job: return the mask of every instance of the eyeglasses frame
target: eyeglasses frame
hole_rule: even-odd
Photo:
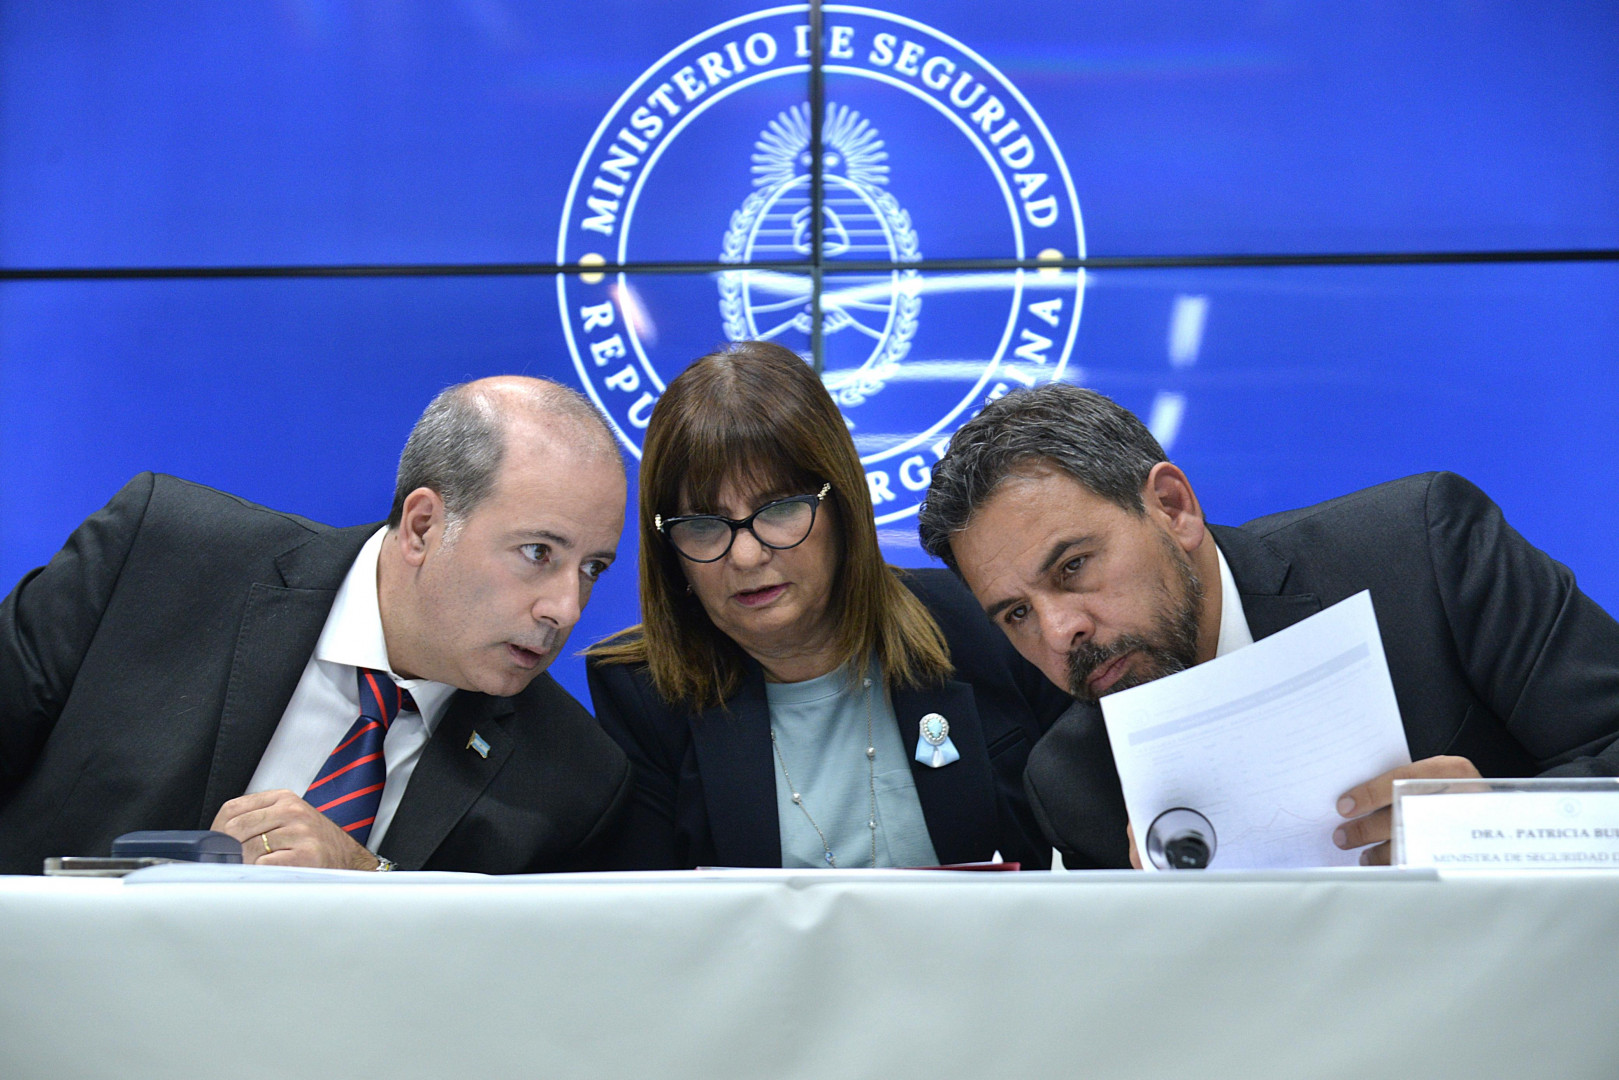
[[[700,514],[676,516],[666,519],[660,514],[654,516],[654,526],[680,557],[695,563],[706,564],[719,561],[729,553],[739,532],[745,527],[761,546],[773,550],[789,550],[802,544],[813,531],[816,516],[819,507],[831,490],[831,482],[825,482],[818,493],[793,496],[772,500],[759,507],[744,519],[731,519],[717,514]],[[811,522],[804,536],[792,544],[777,546],[766,541],[753,529],[753,523],[759,514],[774,507],[791,502],[807,502],[811,508]],[[711,559],[697,559],[682,551],[669,536],[669,530],[680,523],[699,519],[716,520],[725,524],[731,529],[730,538],[722,551]]]

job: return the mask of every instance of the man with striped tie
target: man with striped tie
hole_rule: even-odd
[[[135,829],[213,827],[239,839],[247,862],[371,870],[404,867],[520,873],[567,866],[611,823],[630,786],[627,761],[589,714],[543,671],[563,647],[597,579],[612,562],[623,523],[626,476],[612,436],[595,408],[570,390],[543,380],[505,377],[452,386],[423,412],[402,454],[392,511],[386,524],[335,530],[170,477],[143,474],[78,529],[48,566],[29,574],[0,605],[0,872],[38,872],[47,855],[105,853],[113,836]]]

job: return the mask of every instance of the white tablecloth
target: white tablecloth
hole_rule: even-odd
[[[1350,870],[1278,874],[933,874],[873,871],[571,876],[538,880],[364,880],[360,883],[169,883],[0,877],[0,1078],[139,1077],[933,1077],[1556,1077],[1619,1077],[1619,872],[1573,871],[1504,875]]]

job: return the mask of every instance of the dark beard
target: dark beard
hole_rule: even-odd
[[[1126,653],[1135,652],[1140,655],[1132,670],[1125,672],[1101,696],[1140,685],[1189,668],[1196,661],[1198,634],[1204,594],[1201,582],[1185,554],[1166,537],[1165,542],[1178,573],[1180,598],[1166,597],[1169,602],[1159,613],[1149,634],[1124,635],[1105,645],[1087,641],[1071,649],[1068,659],[1069,692],[1077,699],[1096,704],[1099,697],[1091,692],[1088,685],[1091,675]]]

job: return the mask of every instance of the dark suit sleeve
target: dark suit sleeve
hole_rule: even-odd
[[[989,648],[1007,668],[1018,696],[1011,709],[1027,739],[1009,757],[1007,751],[991,751],[998,788],[998,804],[1002,818],[1003,854],[1031,868],[1050,869],[1051,845],[1028,796],[1025,780],[1029,754],[1074,701],[1068,694],[1054,685],[1036,668],[1015,651],[1000,629],[990,628]]]
[[[629,757],[635,785],[628,805],[610,834],[592,850],[592,866],[597,869],[684,869],[692,866],[675,819],[680,761],[659,735],[668,728],[668,709],[653,692],[643,668],[622,664],[601,664],[593,660],[587,664],[587,679],[597,720]]]
[[[998,847],[1004,857],[1033,868],[1049,868],[1051,846],[1045,839],[1025,793],[1024,773],[1031,750],[1074,701],[1016,652],[1003,632],[987,619],[977,601],[954,574],[946,570],[926,569],[903,572],[901,578],[929,608],[947,639],[956,678],[972,687],[996,785]]]
[[[1100,709],[1092,703],[1072,701],[1069,708],[1031,752],[1024,780],[1032,813],[1043,833],[1062,854],[1066,869],[1121,869],[1130,867],[1126,834],[1127,820],[1121,787]]]
[[[28,573],[0,604],[0,806],[9,801],[33,765],[60,714],[130,552],[153,491],[154,475],[145,472],[128,483],[107,505],[80,525],[48,565]]]
[[[1434,572],[1459,655],[1474,689],[1545,774],[1567,776],[1619,776],[1619,623],[1576,587],[1572,572],[1529,543],[1507,523],[1498,507],[1475,486],[1454,474],[1438,474],[1429,488],[1426,509]]]

